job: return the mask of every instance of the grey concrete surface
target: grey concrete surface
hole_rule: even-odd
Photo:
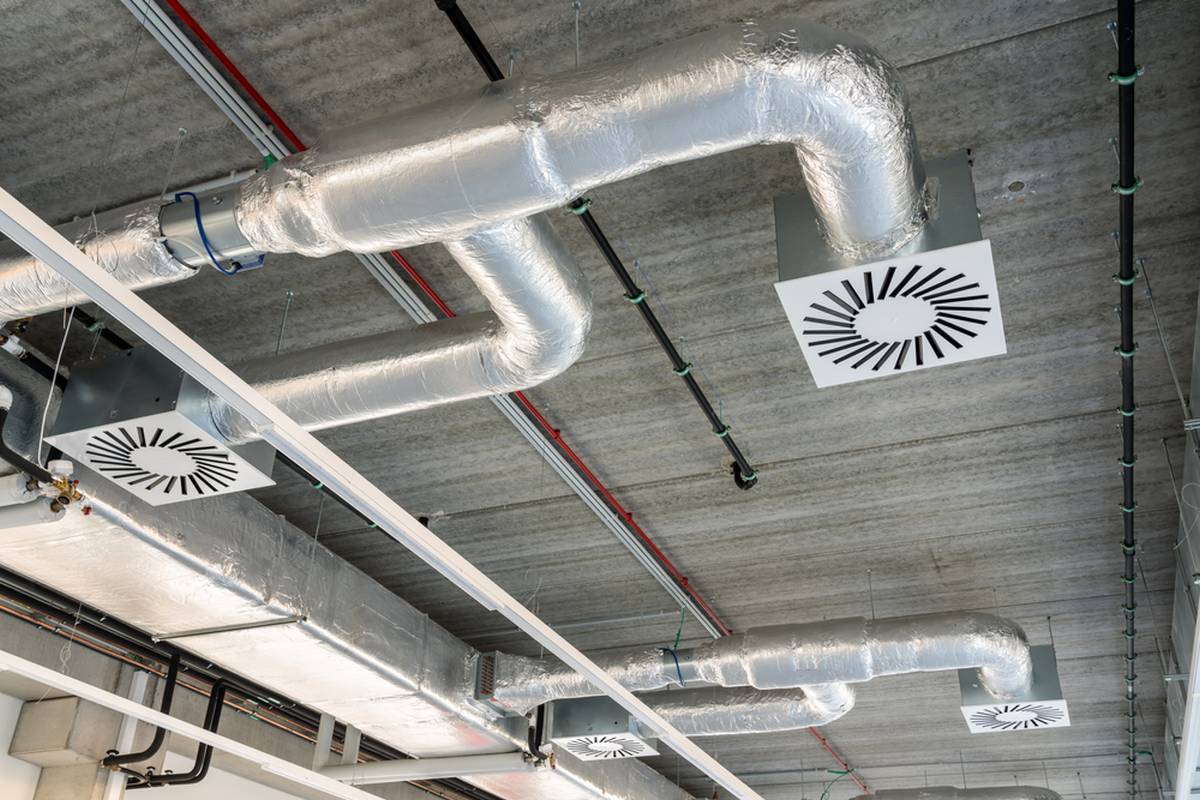
[[[1066,797],[1123,795],[1121,586],[1116,345],[1113,156],[1106,141],[1117,129],[1109,3],[1096,0],[887,2],[883,0],[583,0],[580,20],[581,60],[592,64],[746,16],[794,14],[861,34],[901,67],[925,153],[972,148],[984,234],[993,242],[1009,355],[817,392],[775,297],[773,196],[801,185],[787,148],[762,148],[665,169],[594,192],[593,211],[629,264],[638,258],[657,307],[760,470],[762,485],[743,494],[728,479],[725,454],[573,217],[554,218],[598,296],[594,334],[582,362],[530,394],[734,628],[870,612],[889,615],[963,609],[996,610],[1021,622],[1039,643],[1055,639],[1073,727],[1027,734],[969,736],[960,719],[953,675],[907,676],[864,685],[856,711],[827,729],[831,739],[873,787],[1048,782]],[[115,0],[0,0],[0,183],[54,222],[150,195],[162,188],[179,126],[188,130],[172,173],[176,184],[256,165],[256,155]],[[484,401],[323,433],[330,445],[509,589],[588,649],[670,642],[676,628],[668,598]],[[193,1],[188,6],[303,138],[480,82],[475,65],[431,2]],[[1193,55],[1200,15],[1188,0],[1145,0],[1139,4],[1138,160],[1137,247],[1152,276],[1172,356],[1187,380],[1195,317],[1200,91]],[[231,280],[213,273],[147,295],[158,308],[222,358],[237,361],[273,352],[287,289],[298,292],[283,339],[286,350],[411,324],[352,258],[273,258],[266,269]],[[1146,581],[1139,614],[1141,734],[1161,762],[1162,694],[1156,651],[1167,647],[1175,509],[1160,439],[1180,451],[1180,414],[1145,301],[1138,294],[1139,534]],[[474,644],[536,650],[391,542],[327,503],[321,512],[320,539]],[[567,0],[463,0],[462,5],[505,67],[513,49],[517,73],[556,72],[575,63],[573,9]],[[768,798],[818,797],[833,765],[807,734],[708,739],[703,744]],[[480,309],[481,300],[437,245],[407,254],[456,309]],[[284,473],[263,502],[315,531],[320,496]],[[700,797],[712,787],[668,755],[654,764]],[[36,322],[34,340],[56,350],[61,326],[53,314]],[[67,343],[67,362],[87,358],[92,342],[77,329]],[[845,778],[829,790],[835,800],[858,793]],[[1140,788],[1153,792],[1154,772],[1145,767]],[[704,635],[689,621],[685,639]]]

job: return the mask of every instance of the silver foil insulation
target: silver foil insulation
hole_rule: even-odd
[[[237,371],[263,395],[308,430],[319,430],[466,399],[526,389],[557,375],[577,360],[584,350],[591,321],[591,297],[588,285],[546,217],[537,215],[483,228],[465,239],[446,243],[447,249],[489,303],[490,311],[285,354],[243,365]],[[246,442],[257,435],[244,418],[214,395],[204,396],[216,431],[232,443]]]
[[[245,366],[243,376],[310,431],[536,385],[567,368],[582,353],[591,319],[590,298],[572,258],[541,212],[563,206],[589,189],[657,168],[758,144],[792,144],[828,242],[842,252],[862,256],[892,252],[914,235],[925,221],[924,173],[903,90],[895,70],[863,41],[816,24],[784,21],[726,26],[618,61],[559,77],[514,79],[330,134],[310,150],[295,154],[222,194],[250,250],[323,256],[339,251],[372,252],[442,241],[490,303],[490,312],[369,338],[336,343]],[[86,242],[83,248],[125,284],[138,290],[189,277],[195,270],[171,257],[168,247],[195,263],[195,237],[162,238],[156,201]],[[0,319],[14,319],[84,302],[86,298],[28,255],[0,258]],[[221,402],[208,398],[212,427],[236,444],[256,434]],[[173,221],[161,230],[175,232],[186,211],[171,207]]]
[[[826,237],[837,250],[862,256],[890,253],[914,235],[925,221],[924,174],[904,91],[895,69],[861,39],[804,21],[770,21],[726,26],[609,63],[552,78],[515,78],[326,135],[310,150],[284,159],[246,184],[237,216],[244,235],[259,250],[320,256],[339,251],[373,252],[401,246],[461,239],[487,225],[561,207],[591,189],[658,168],[758,144],[793,144]]]
[[[991,614],[952,613],[873,620],[858,618],[755,628],[671,655],[670,651],[647,647],[593,658],[632,692],[651,692],[680,684],[752,688],[750,693],[714,694],[704,701],[703,716],[720,716],[720,704],[727,703],[726,714],[746,716],[756,702],[768,717],[773,730],[808,727],[815,715],[836,718],[853,707],[853,694],[844,686],[890,675],[951,669],[978,669],[984,687],[999,700],[1027,690],[1033,675],[1030,647],[1020,626]],[[589,681],[562,664],[521,656],[499,656],[496,663],[495,702],[519,713],[551,700],[593,696],[597,692]],[[794,712],[786,728],[778,716]],[[804,690],[790,696],[777,690]],[[719,723],[695,722],[698,728]],[[692,724],[677,717],[684,728]]]
[[[159,202],[153,200],[131,213],[117,212],[81,220],[59,228],[63,235],[74,242],[98,264],[128,288],[139,291],[189,278],[196,273],[196,269],[173,258],[160,237],[158,216]],[[0,249],[0,323],[11,321],[89,302],[90,298],[64,279],[53,269],[7,241]]]

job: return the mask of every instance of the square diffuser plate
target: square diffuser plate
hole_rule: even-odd
[[[1006,347],[989,240],[983,240],[778,282],[775,286],[818,388],[1004,354]]]
[[[1055,653],[1052,645],[1030,646],[1032,666],[1032,682],[1027,692],[1006,701],[997,701],[984,689],[976,669],[959,670],[962,713],[971,733],[1019,732],[1069,726],[1070,718],[1059,680]]]
[[[658,751],[646,740],[632,733],[626,732],[611,733],[554,738],[551,740],[556,747],[560,747],[581,760],[608,760],[643,757],[657,755]]]
[[[151,505],[162,505],[273,485],[272,479],[177,411],[173,410],[48,436],[47,441],[81,463],[112,481]]]
[[[1035,730],[1070,726],[1070,718],[1065,700],[1049,700],[1043,701],[996,703],[985,705],[960,707],[971,733],[990,733]]]

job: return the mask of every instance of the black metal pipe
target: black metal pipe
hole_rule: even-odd
[[[490,81],[495,82],[503,79],[504,75],[486,47],[480,39],[473,27],[467,19],[455,0],[435,0],[437,7],[445,13]]]
[[[604,256],[611,269],[624,286],[627,298],[636,305],[643,319],[670,359],[673,371],[684,380],[685,384],[711,425],[714,435],[719,437],[734,460],[731,470],[736,485],[742,489],[750,489],[758,483],[757,473],[733,438],[729,426],[724,423],[692,373],[692,365],[684,361],[652,309],[646,301],[646,293],[637,286],[627,269],[587,207],[588,201],[580,199],[571,204],[571,208],[579,218]],[[455,0],[435,0],[436,6],[445,13],[491,82],[502,80],[504,75]]]
[[[166,729],[157,726],[150,745],[141,751],[125,754],[111,752],[102,762],[104,766],[109,767],[140,762],[154,757],[165,741]],[[160,712],[164,714],[170,714],[174,692],[178,677],[180,657],[177,651],[172,654],[165,681],[162,700],[160,706]]]
[[[48,485],[54,484],[54,477],[44,468],[10,448],[4,440],[3,431],[9,412],[8,408],[0,408],[0,459],[25,473],[38,482]]]
[[[598,247],[612,270],[624,287],[626,299],[633,303],[670,360],[675,374],[680,376],[711,425],[714,435],[719,436],[735,462],[734,478],[740,489],[750,489],[757,483],[757,474],[737,444],[728,427],[714,408],[692,373],[692,365],[684,360],[646,300],[646,292],[638,286],[587,207],[585,200],[576,200],[571,206]]]
[[[52,364],[46,362],[36,355],[27,351],[26,354],[18,359],[22,363],[23,363],[47,381],[53,380],[54,384],[61,390],[65,390],[68,380],[61,372],[56,372]]]
[[[1136,660],[1135,591],[1137,544],[1135,533],[1135,496],[1134,469],[1136,461],[1134,434],[1135,429],[1134,356],[1136,348],[1133,323],[1133,287],[1136,277],[1134,265],[1134,194],[1140,184],[1135,172],[1134,151],[1134,85],[1138,72],[1134,56],[1135,0],[1119,0],[1116,32],[1118,51],[1118,71],[1108,77],[1118,85],[1119,105],[1119,129],[1118,142],[1119,178],[1112,190],[1119,195],[1119,239],[1120,265],[1117,279],[1120,289],[1120,342],[1122,398],[1122,454],[1123,494],[1122,513],[1124,525],[1122,548],[1124,559],[1123,581],[1125,592],[1123,611],[1125,619],[1124,635],[1127,643],[1125,680],[1126,688],[1128,794],[1132,799],[1137,796]]]
[[[196,759],[191,769],[184,773],[154,774],[144,774],[144,782],[136,783],[131,781],[126,788],[130,789],[154,787],[168,785],[182,785],[195,784],[204,780],[207,775],[211,762],[213,747],[205,742],[198,745]],[[226,681],[218,680],[213,684],[206,710],[203,728],[207,731],[215,733],[218,728],[226,693]]]

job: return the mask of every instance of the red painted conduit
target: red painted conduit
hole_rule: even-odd
[[[632,513],[626,510],[562,437],[560,432],[543,416],[523,392],[514,392],[514,397],[614,511],[629,527],[653,556],[725,636],[733,632],[720,618],[710,604],[692,587],[687,579],[640,526],[634,521]],[[256,89],[199,23],[177,0],[165,0],[167,4],[287,140],[297,152],[308,148]],[[392,250],[389,254],[407,275],[446,317],[456,317],[455,313],[398,250]]]
[[[635,534],[651,554],[726,636],[733,632],[720,618],[708,602],[692,587],[687,579],[601,481],[562,437],[561,432],[550,423],[523,392],[514,392],[513,396],[582,475]],[[296,151],[304,151],[306,146],[178,0],[165,0],[167,4],[288,141]],[[399,251],[393,249],[389,254],[410,279],[446,317],[456,317],[455,313]],[[808,728],[820,745],[865,793],[872,792],[868,786],[816,728]]]

